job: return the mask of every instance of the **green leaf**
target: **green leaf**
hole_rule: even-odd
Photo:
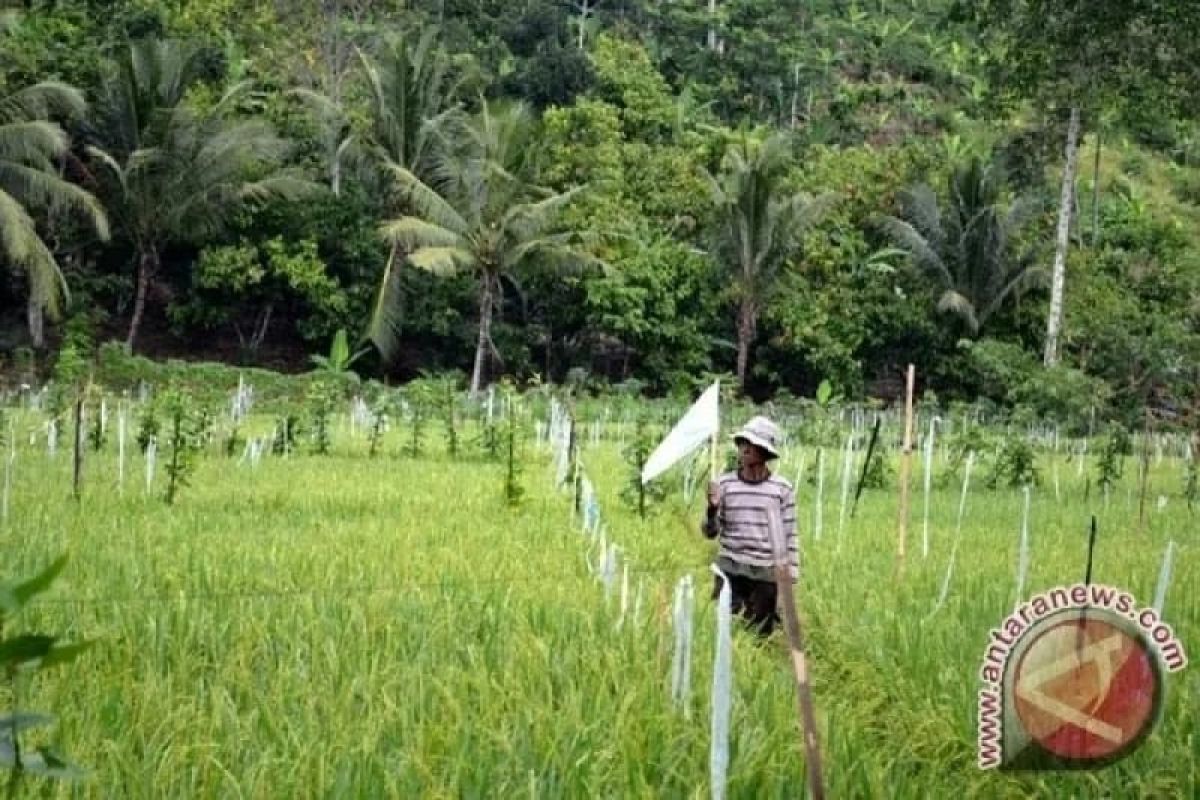
[[[14,727],[17,734],[33,728],[51,724],[56,720],[53,716],[45,714],[29,712],[16,712],[12,714],[0,716],[0,745],[6,742],[11,742]]]
[[[827,405],[832,395],[832,386],[828,378],[821,381],[817,390],[816,397],[817,403],[822,406]]]
[[[336,369],[343,369],[347,364],[349,357],[349,348],[345,329],[339,328],[334,337],[331,347],[329,360]]]
[[[52,649],[55,637],[33,634],[26,634],[10,639],[0,641],[0,665],[12,668],[24,663],[42,658]]]
[[[36,595],[46,590],[57,576],[61,573],[69,558],[64,554],[39,574],[29,580],[15,584],[7,584],[0,588],[0,611],[8,613],[14,613],[22,608]]]
[[[84,641],[77,643],[52,647],[39,663],[39,668],[44,669],[69,663],[73,661],[94,645],[96,641]]]

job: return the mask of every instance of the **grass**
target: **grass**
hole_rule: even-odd
[[[115,443],[86,461],[82,502],[70,501],[70,458],[62,446],[53,462],[22,433],[9,524],[1,529],[6,577],[26,576],[66,549],[73,558],[57,586],[18,619],[22,627],[102,640],[76,666],[39,678],[27,705],[57,712],[61,747],[94,772],[50,796],[147,798],[472,797],[706,797],[714,621],[708,569],[714,546],[698,534],[699,504],[683,510],[677,489],[651,519],[642,522],[616,499],[627,472],[612,441],[584,448],[584,467],[599,491],[607,532],[629,556],[632,594],[642,591],[639,617],[605,592],[585,566],[589,542],[571,522],[570,494],[554,492],[548,452],[526,445],[525,501],[515,510],[503,502],[503,464],[445,456],[435,425],[421,460],[402,457],[403,429],[390,432],[381,457],[366,459],[367,441],[349,437],[339,421],[332,456],[265,457],[257,470],[208,452],[173,508],[143,493],[140,458],[131,444],[123,494],[115,492]],[[1196,797],[1200,756],[1195,717],[1200,688],[1195,668],[1170,676],[1162,726],[1136,754],[1103,772],[1000,776],[975,767],[975,700],[986,633],[1012,609],[1021,492],[971,490],[950,599],[930,620],[953,537],[959,488],[938,489],[931,505],[932,553],[921,558],[920,462],[916,462],[907,576],[895,581],[895,490],[868,490],[838,541],[839,478],[827,472],[823,538],[812,538],[813,486],[800,487],[803,576],[798,597],[809,646],[829,797]],[[1194,657],[1200,646],[1196,521],[1180,498],[1182,465],[1167,458],[1153,472],[1150,497],[1171,496],[1165,510],[1150,504],[1148,530],[1138,534],[1133,460],[1111,500],[1086,502],[1074,468],[1061,467],[1063,501],[1047,486],[1035,490],[1031,519],[1032,558],[1025,594],[1083,578],[1088,515],[1100,518],[1093,580],[1123,586],[1148,606],[1167,539],[1179,545],[1165,616]],[[738,630],[728,798],[803,797],[804,768],[789,661],[779,641],[762,648]],[[676,580],[689,571],[698,583],[690,719],[670,703],[671,600]]]

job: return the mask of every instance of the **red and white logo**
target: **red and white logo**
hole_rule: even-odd
[[[1013,677],[1014,694],[1012,701],[1017,717],[1028,736],[1054,756],[1074,761],[1107,760],[1136,742],[1153,723],[1161,686],[1152,657],[1141,639],[1104,618],[1091,618],[1069,619],[1031,633],[1030,643],[1016,665]]]

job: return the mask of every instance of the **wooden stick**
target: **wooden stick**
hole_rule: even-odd
[[[1148,490],[1150,462],[1151,413],[1148,407],[1145,411],[1145,420],[1143,434],[1143,440],[1139,494],[1139,533],[1144,534],[1146,530],[1146,499]]]
[[[901,463],[897,566],[899,574],[903,574],[906,551],[906,544],[909,513],[909,488],[914,435],[913,426],[914,419],[913,410],[913,399],[915,379],[915,367],[910,363],[907,368],[906,385],[905,428]]]
[[[718,434],[714,433],[710,442],[710,478],[715,481],[718,476]]]
[[[864,461],[854,498],[851,514],[851,519],[854,518],[859,500],[863,490],[867,474],[875,449],[877,442],[881,424],[881,416],[877,415],[875,421],[870,441],[866,453],[866,457]]]
[[[73,497],[76,501],[80,500],[81,492],[83,437],[83,399],[81,395],[76,400],[74,412],[74,421],[75,425],[74,438],[73,469]]]
[[[793,588],[787,549],[783,535],[781,518],[777,508],[768,511],[768,524],[775,554],[774,570],[778,596],[778,603],[782,610],[785,631],[788,637],[795,680],[797,688],[797,697],[803,729],[807,777],[812,800],[825,800],[822,764],[814,706],[802,635]]]

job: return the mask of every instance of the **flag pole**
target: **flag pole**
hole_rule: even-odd
[[[717,422],[717,427],[714,431],[710,440],[710,480],[715,481],[718,476],[718,438],[720,434],[720,417],[718,411]]]

